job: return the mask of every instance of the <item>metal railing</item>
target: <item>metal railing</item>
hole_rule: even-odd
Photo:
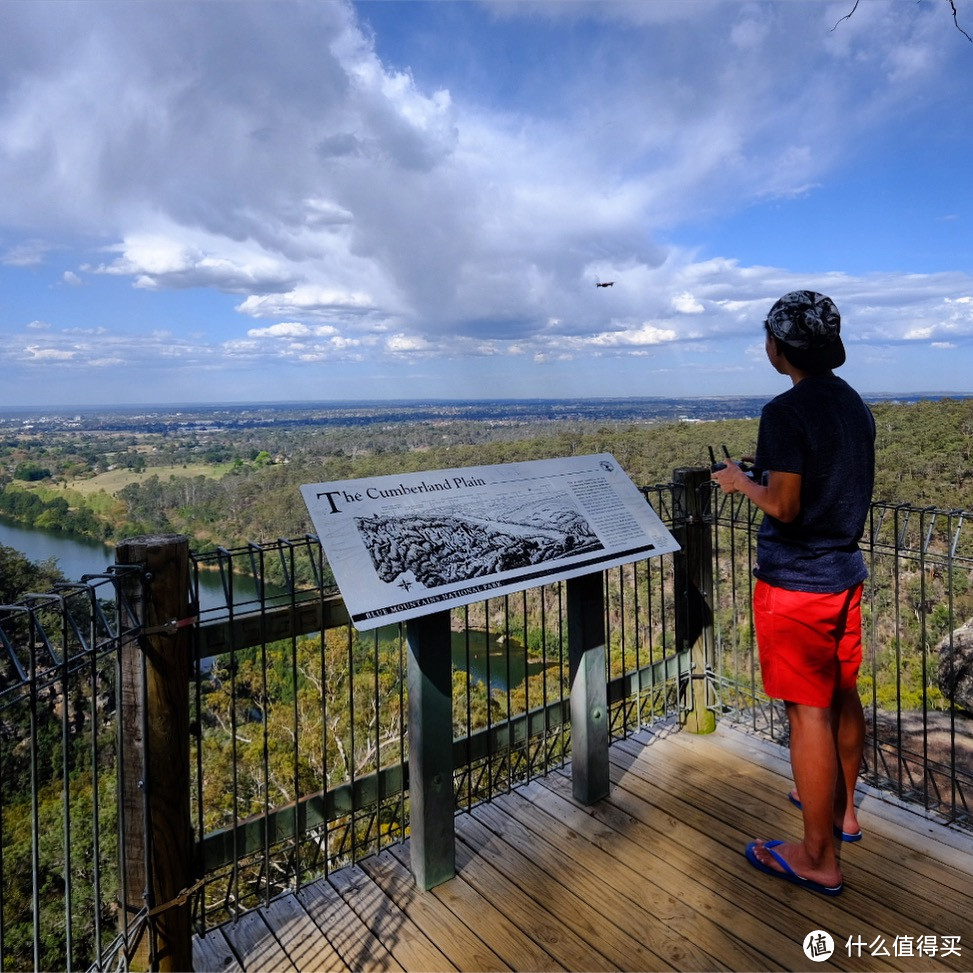
[[[6,970],[164,966],[165,945],[153,929],[166,910],[187,910],[199,930],[403,839],[408,830],[409,797],[404,634],[397,626],[361,635],[350,625],[315,538],[308,537],[190,556],[186,615],[159,619],[133,601],[152,596],[144,568],[120,563],[101,574],[0,609],[0,878],[0,966]],[[603,577],[610,733],[616,740],[655,720],[684,720],[701,698],[718,716],[785,743],[787,721],[761,691],[749,611],[757,516],[748,504],[712,493],[703,476],[693,486],[668,485],[644,491],[664,522],[679,530],[700,531],[712,549],[708,565],[697,575],[668,556],[613,570]],[[973,736],[968,715],[938,687],[955,684],[956,632],[973,613],[973,557],[963,513],[875,503],[864,542],[870,569],[865,614],[867,664],[861,681],[871,727],[864,776],[956,826],[970,826]],[[564,586],[552,585],[452,611],[454,789],[457,814],[565,763],[571,753]],[[131,816],[149,805],[158,781],[124,766],[133,739],[146,739],[149,716],[132,725],[123,657],[135,643],[154,667],[158,646],[183,635],[190,640],[191,672],[181,672],[188,698],[189,811],[195,852],[179,894],[162,902],[141,887],[129,889],[125,862],[148,851],[131,847]],[[199,603],[202,575],[218,575],[225,595],[215,607]],[[684,549],[697,548],[692,536],[681,536]]]
[[[121,643],[137,635],[138,627],[118,581],[125,568],[109,568],[104,575],[85,579],[82,583],[59,585],[50,593],[27,595],[19,605],[0,608],[0,871],[0,961],[4,970],[69,968],[89,965],[127,924],[114,907],[119,895],[119,835],[126,831],[117,800],[117,773],[120,735],[117,663]]]
[[[321,584],[321,549],[315,537],[195,558],[197,571],[219,569],[229,596],[233,579],[257,565],[258,599],[199,621],[193,738],[195,776],[193,810],[207,881],[206,894],[197,900],[197,923],[218,921],[402,839],[408,827],[408,751],[406,739],[405,631],[401,624],[360,634],[350,625],[338,596]],[[569,693],[565,588],[554,584],[452,610],[454,785],[458,813],[564,763],[570,754]],[[610,733],[617,739],[650,722],[679,715],[689,661],[676,648],[671,559],[655,559],[612,570],[604,576]],[[291,584],[282,592],[262,583],[260,572],[284,559],[280,579],[310,578],[307,589]],[[659,488],[652,498],[658,509],[668,513],[670,488]],[[225,760],[223,775],[212,771]]]
[[[973,641],[963,642],[963,628],[973,617],[973,534],[969,512],[873,502],[862,543],[869,571],[863,598],[863,665],[858,685],[866,712],[867,734],[863,778],[947,822],[973,828]],[[718,683],[724,717],[781,743],[788,743],[788,727],[782,703],[768,699],[761,690],[753,633],[750,598],[759,511],[737,497],[718,496],[714,510],[716,635],[720,662]]]

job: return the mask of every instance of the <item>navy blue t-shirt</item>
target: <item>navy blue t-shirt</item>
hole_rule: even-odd
[[[856,391],[840,378],[828,375],[807,377],[768,403],[762,411],[754,465],[761,470],[801,474],[801,511],[792,523],[784,523],[765,513],[758,535],[756,577],[776,586],[796,591],[841,592],[863,581],[868,574],[858,543],[862,535],[874,484],[875,419]]]

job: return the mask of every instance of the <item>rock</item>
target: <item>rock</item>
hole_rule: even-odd
[[[973,619],[956,630],[939,645],[939,670],[938,675],[939,687],[944,696],[956,705],[973,713]]]

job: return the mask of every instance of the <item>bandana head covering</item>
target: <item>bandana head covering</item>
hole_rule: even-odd
[[[787,293],[773,305],[766,320],[767,330],[786,346],[785,353],[796,367],[809,370],[828,370],[839,367],[845,360],[845,351],[840,335],[840,315],[833,301],[825,295],[809,290],[801,290]]]

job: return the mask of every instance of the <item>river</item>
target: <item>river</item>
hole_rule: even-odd
[[[0,545],[18,550],[33,562],[40,562],[53,557],[58,568],[68,581],[79,581],[85,575],[103,574],[108,566],[115,563],[115,552],[113,548],[101,542],[80,536],[30,527],[0,516]],[[204,611],[225,606],[225,597],[219,572],[201,571],[200,576],[200,608]],[[240,603],[255,598],[255,586],[248,578],[235,577],[234,582],[234,601]]]
[[[67,581],[79,581],[83,575],[102,574],[115,560],[115,549],[98,541],[65,533],[28,527],[0,516],[0,545],[16,549],[36,563],[53,557]],[[472,679],[497,690],[513,689],[523,683],[526,677],[543,667],[540,663],[527,661],[522,645],[514,639],[505,645],[504,639],[495,635],[489,638],[485,632],[469,631],[469,645],[463,632],[453,633],[452,655],[454,667],[459,670],[468,670]],[[219,572],[200,572],[200,606],[203,611],[221,608],[225,605],[225,597]],[[255,588],[250,578],[235,576],[234,581],[235,601],[244,602],[255,597]],[[267,592],[271,598],[280,592]]]
[[[98,541],[61,532],[28,527],[0,516],[0,545],[16,549],[34,562],[40,562],[53,557],[59,569],[68,581],[79,581],[82,575],[104,573],[106,567],[114,563],[114,549]]]

